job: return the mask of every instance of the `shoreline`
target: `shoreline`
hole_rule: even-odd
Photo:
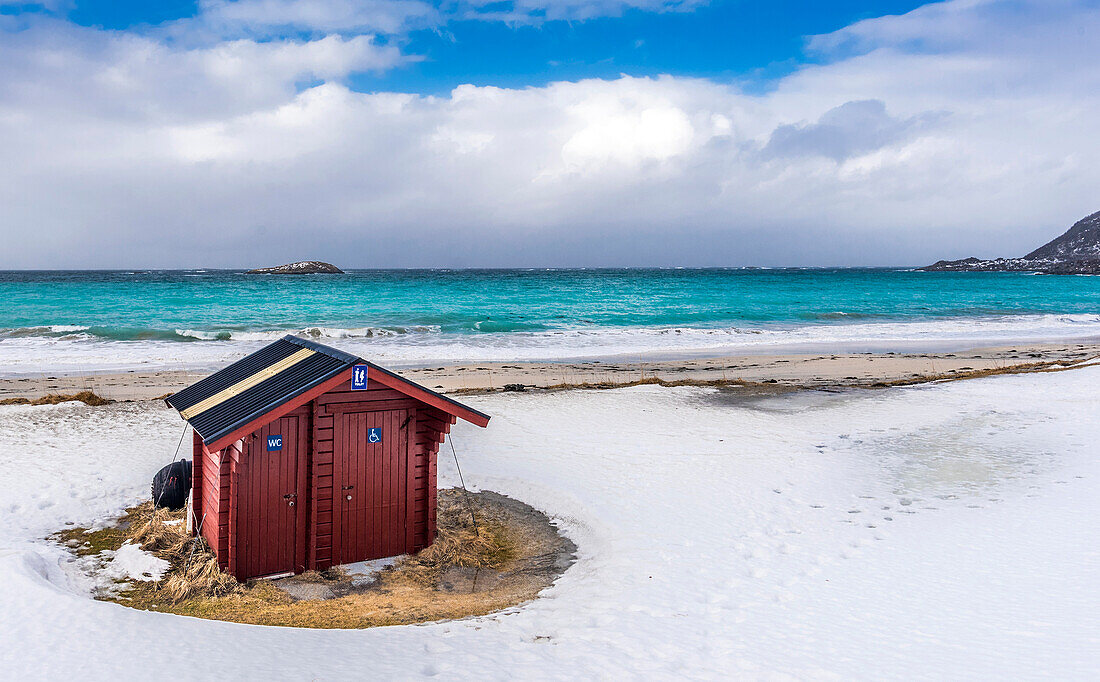
[[[395,370],[401,375],[442,393],[465,394],[501,391],[507,385],[521,385],[526,389],[607,388],[645,383],[683,385],[744,385],[788,389],[868,388],[1018,371],[1035,371],[1076,364],[1100,356],[1100,343],[1070,341],[1062,343],[1029,343],[979,347],[943,352],[909,352],[743,354],[647,361],[590,360],[567,362],[493,362],[467,363]],[[0,400],[12,398],[36,399],[45,395],[90,390],[107,399],[119,401],[156,399],[177,391],[210,374],[206,371],[156,370],[75,374],[48,373],[0,379]]]

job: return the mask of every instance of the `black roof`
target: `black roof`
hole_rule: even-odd
[[[445,396],[440,395],[359,357],[309,340],[288,335],[167,398],[165,402],[180,412],[207,444],[212,443],[339,374],[353,365],[364,364],[439,397],[457,406],[488,418],[483,414]]]

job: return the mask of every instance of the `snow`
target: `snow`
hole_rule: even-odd
[[[140,546],[132,544],[128,539],[118,550],[111,553],[111,557],[103,571],[103,575],[110,578],[149,581],[159,580],[170,566],[168,562],[142,550]]]
[[[340,566],[352,579],[352,585],[357,587],[374,583],[384,569],[395,565],[398,560],[407,555],[397,555],[399,556],[388,557],[367,561],[354,562]]]
[[[0,488],[0,612],[5,620],[0,666],[10,677],[146,678],[152,658],[175,678],[337,678],[344,677],[512,679],[645,678],[881,679],[1096,678],[1100,673],[1100,464],[1095,443],[1100,442],[1100,367],[876,391],[805,393],[751,401],[710,389],[643,387],[608,391],[492,395],[467,400],[495,417],[486,431],[459,424],[454,435],[467,485],[509,493],[547,512],[578,545],[578,561],[536,601],[497,614],[455,622],[354,631],[303,630],[239,625],[142,612],[88,598],[90,587],[66,552],[40,538],[70,522],[87,525],[147,495],[150,475],[170,459],[182,426],[177,415],[155,404],[0,408]],[[458,483],[448,447],[440,455],[441,486]],[[149,642],[156,653],[135,656],[134,642]]]

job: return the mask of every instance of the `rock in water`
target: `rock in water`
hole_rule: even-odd
[[[942,260],[920,269],[926,271],[966,271],[1037,272],[1049,274],[1100,274],[1100,211],[1081,219],[1060,236],[1021,258],[983,260],[974,257],[952,261]]]
[[[318,261],[302,261],[278,266],[249,270],[244,274],[345,274],[342,270],[335,266],[329,263]]]

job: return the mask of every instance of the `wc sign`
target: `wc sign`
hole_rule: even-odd
[[[368,428],[368,432],[367,441],[373,444],[382,442],[382,428],[370,427],[372,428]]]
[[[269,435],[267,438],[267,451],[280,451],[283,447],[283,435]]]
[[[351,387],[352,390],[367,390],[367,365],[355,365],[353,368]]]

